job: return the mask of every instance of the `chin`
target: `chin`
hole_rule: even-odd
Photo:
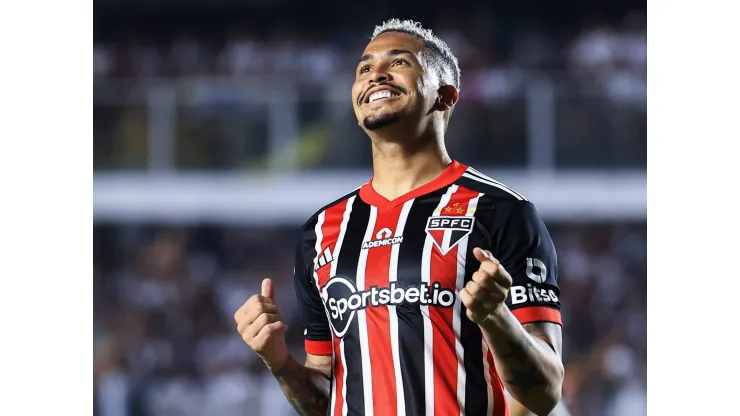
[[[365,117],[362,121],[362,123],[366,130],[371,131],[380,129],[397,123],[400,119],[400,113],[396,112],[388,112],[390,113],[374,114]]]

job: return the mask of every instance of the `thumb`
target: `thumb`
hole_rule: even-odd
[[[261,288],[261,295],[268,298],[272,299],[273,301],[275,300],[274,285],[271,279],[267,278],[263,280]]]
[[[494,259],[493,255],[488,251],[487,250],[483,250],[480,248],[476,247],[473,251],[473,253],[476,259],[482,263],[486,261],[493,261]]]

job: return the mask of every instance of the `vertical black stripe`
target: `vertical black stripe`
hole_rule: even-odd
[[[460,311],[461,315],[461,332],[460,336],[464,351],[464,364],[466,372],[465,399],[465,416],[471,416],[486,415],[488,399],[487,385],[484,373],[482,345],[482,334],[478,326],[467,317],[466,312],[466,308],[463,306]],[[477,270],[478,264],[472,252],[473,248],[477,246],[470,241],[468,245],[465,269],[465,284],[470,280],[470,276]]]
[[[425,411],[425,387],[424,348],[424,327],[420,306],[404,303],[397,306],[400,366],[402,377],[407,416],[423,415]],[[447,187],[418,198],[414,202],[409,213],[403,234],[403,242],[399,248],[397,281],[400,287],[419,287],[421,283],[421,264],[424,244],[426,237],[426,226],[427,220],[433,213],[439,203],[441,196],[447,191]]]
[[[344,342],[345,361],[343,362],[346,374],[346,398],[344,406],[348,406],[348,415],[359,415],[364,414],[364,397],[362,369],[362,359],[361,355],[358,320],[356,314],[343,338]],[[368,224],[370,213],[370,206],[363,202],[360,198],[356,198],[353,205],[352,210],[338,259],[336,274],[344,277],[353,282],[356,282],[356,274],[362,242]],[[341,390],[337,393],[341,396]]]
[[[488,389],[485,377],[485,371],[482,347],[483,337],[478,325],[472,322],[466,315],[466,309],[463,305],[461,309],[461,340],[464,350],[464,363],[467,375],[465,392],[466,398],[465,412],[466,416],[482,416],[486,414],[488,403]],[[490,236],[486,230],[491,228],[492,215],[491,204],[491,197],[483,196],[479,199],[475,215],[476,221],[475,227],[469,238],[466,256],[465,273],[465,284],[471,279],[473,273],[479,268],[480,264],[475,258],[472,252],[475,247],[490,248],[491,244]]]

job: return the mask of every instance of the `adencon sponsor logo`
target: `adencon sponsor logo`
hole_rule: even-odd
[[[554,290],[550,289],[548,290],[536,287],[529,283],[524,286],[511,286],[510,292],[512,305],[515,305],[527,302],[550,302],[555,303],[559,300],[557,295]]]
[[[350,326],[357,311],[372,307],[406,304],[430,305],[442,307],[452,307],[455,301],[454,291],[444,288],[437,282],[431,285],[422,282],[419,286],[399,287],[396,282],[392,282],[388,287],[373,286],[363,291],[357,291],[353,283],[344,277],[333,277],[323,288],[322,295],[332,328],[338,338],[342,338]]]
[[[391,245],[400,244],[403,240],[403,236],[391,237],[392,231],[387,228],[382,228],[375,236],[376,240],[371,241],[367,241],[362,244],[362,249],[367,249]]]

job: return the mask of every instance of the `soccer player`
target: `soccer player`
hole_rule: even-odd
[[[536,415],[548,415],[560,400],[564,369],[561,360],[561,325],[556,256],[551,238],[531,202],[518,192],[448,157],[443,138],[460,92],[460,72],[457,60],[444,42],[416,22],[393,19],[376,28],[357,65],[351,100],[359,124],[370,138],[373,150],[373,179],[321,209],[304,224],[296,252],[294,279],[305,335],[306,363],[300,364],[290,356],[284,337],[285,328],[272,282],[265,278],[261,294],[252,296],[234,315],[238,330],[245,342],[259,354],[281,385],[287,398],[301,415],[366,415],[389,416],[510,415],[504,389]]]

